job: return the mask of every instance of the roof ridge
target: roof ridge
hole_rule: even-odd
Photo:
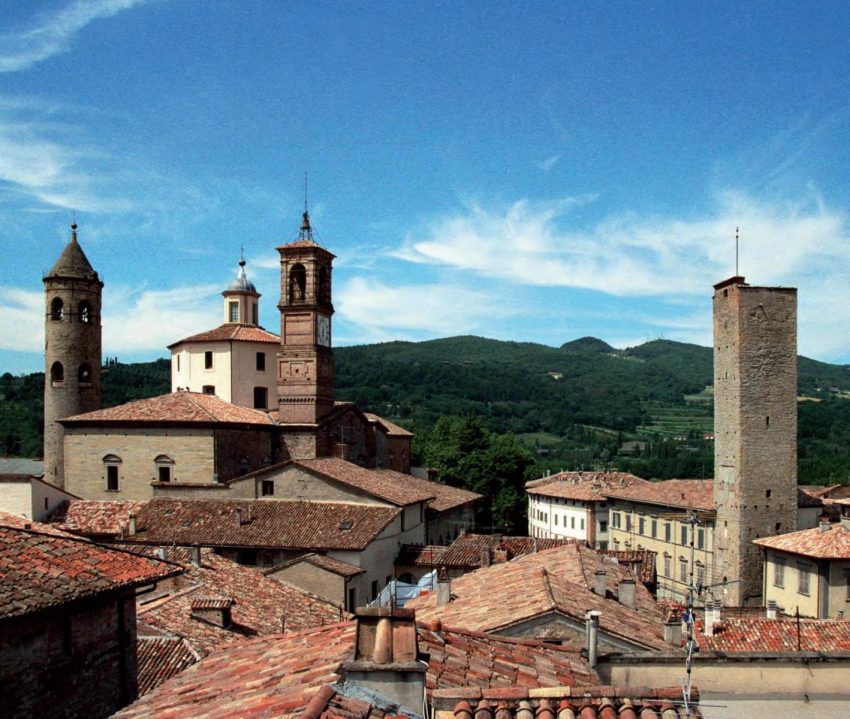
[[[186,395],[191,403],[196,407],[206,414],[214,421],[219,421],[217,417],[207,408],[200,403],[196,401],[194,395],[198,395],[200,393],[188,392],[179,392],[174,394]],[[199,395],[202,396],[210,396],[208,395]]]

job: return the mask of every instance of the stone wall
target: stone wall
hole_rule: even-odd
[[[346,595],[346,582],[344,577],[316,566],[304,561],[267,573],[268,577],[276,580],[288,582],[304,590],[312,593],[338,606],[344,606]]]
[[[96,719],[109,716],[135,698],[137,692],[135,599],[131,596],[120,599],[113,595],[76,605],[67,605],[58,610],[40,613],[0,623],[0,674],[3,689],[2,714],[8,717],[50,717],[54,719]]]
[[[797,430],[796,289],[751,287],[737,280],[717,286],[714,293],[715,503],[718,511],[715,544],[715,582],[729,580],[727,605],[740,605],[760,601],[762,592],[761,551],[751,543],[753,539],[797,530],[796,434]]]
[[[104,429],[93,427],[70,427],[65,430],[66,490],[85,499],[118,500],[149,500],[154,494],[150,483],[158,477],[154,459],[160,455],[167,455],[173,460],[172,481],[183,483],[212,483],[215,472],[214,462],[213,429],[157,428],[135,429]],[[103,460],[106,455],[114,455],[120,458],[118,492],[106,489],[106,467]]]
[[[219,481],[225,481],[264,468],[270,464],[273,453],[273,431],[270,427],[268,431],[258,430],[214,429],[216,470]]]

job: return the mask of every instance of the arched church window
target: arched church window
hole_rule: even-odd
[[[294,265],[290,271],[289,284],[289,298],[291,303],[304,301],[306,297],[306,268],[299,263]]]
[[[51,380],[53,386],[61,385],[64,381],[64,368],[61,362],[56,361],[52,364],[50,372]]]
[[[64,309],[64,304],[61,298],[55,297],[51,303],[51,309],[50,314],[51,320],[56,321],[60,321],[63,319]]]
[[[326,305],[330,304],[331,300],[330,273],[327,267],[321,266],[318,273],[318,290],[319,302]]]
[[[78,380],[80,385],[83,386],[91,385],[92,381],[92,369],[91,365],[87,363],[84,363],[79,366],[78,373]]]
[[[84,300],[79,303],[78,310],[78,315],[79,321],[86,324],[91,323],[92,319],[92,312],[90,303],[86,300]]]

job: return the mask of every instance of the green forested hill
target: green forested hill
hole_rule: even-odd
[[[709,476],[712,471],[711,443],[702,436],[711,430],[712,349],[659,339],[627,350],[615,350],[601,340],[587,337],[556,347],[462,336],[423,342],[395,342],[335,349],[338,399],[353,400],[361,407],[416,430],[420,449],[440,416],[477,417],[491,433],[516,433],[533,451],[538,465],[535,471],[614,466],[646,476]],[[800,478],[811,483],[850,479],[850,368],[799,358],[799,394],[813,400],[800,403]],[[33,456],[40,452],[42,374],[18,377],[0,376],[0,452]],[[168,391],[168,360],[150,363],[110,366],[104,373],[104,406]]]

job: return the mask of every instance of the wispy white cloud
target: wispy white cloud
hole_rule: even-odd
[[[496,300],[487,293],[470,289],[459,284],[389,285],[357,276],[337,287],[335,301],[339,316],[358,328],[360,340],[379,341],[418,334],[447,335],[463,334],[479,330],[487,317],[491,316]]]
[[[135,352],[166,352],[167,345],[181,338],[214,327],[219,314],[219,288],[211,285],[197,285],[163,290],[123,287],[106,287],[103,300],[103,346],[105,355],[119,355]],[[13,287],[0,287],[0,349],[28,352],[44,352],[44,296],[42,292],[21,289]]]
[[[534,164],[537,168],[547,172],[554,168],[555,166],[560,160],[562,156],[561,154],[557,154],[548,157],[540,161],[535,161]]]
[[[99,19],[111,17],[121,12],[146,2],[146,0],[76,0],[49,14],[44,14],[36,18],[27,26],[17,30],[0,34],[0,72],[14,72],[24,70],[44,60],[68,50],[75,36],[89,24]]]

